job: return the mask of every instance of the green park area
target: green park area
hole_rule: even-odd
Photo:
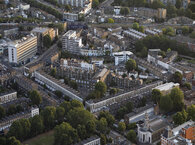
[[[24,142],[23,141],[23,145],[53,145],[54,141],[54,138],[53,133],[55,132],[51,131],[50,132],[44,133],[40,135],[28,140]]]

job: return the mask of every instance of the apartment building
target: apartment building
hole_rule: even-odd
[[[74,21],[72,22],[77,21],[78,21],[79,17],[80,16],[76,13],[64,12],[63,15],[63,20],[66,21]]]
[[[62,67],[69,68],[77,69],[82,70],[89,70],[87,71],[91,70],[95,70],[95,64],[86,62],[81,60],[73,59],[61,59],[60,62],[60,64]]]
[[[36,55],[37,51],[37,36],[35,36],[32,34],[28,35],[27,36],[22,38],[22,39],[14,41],[9,43],[8,50],[8,55],[9,61],[10,63],[23,64],[29,59],[30,59],[34,56]]]
[[[101,144],[100,140],[100,136],[99,138],[96,134],[95,136],[93,136],[84,140],[80,142],[75,144],[76,145],[100,145]]]
[[[0,104],[3,104],[17,99],[17,92],[13,91],[9,91],[11,92],[1,93],[0,96]]]
[[[67,4],[65,5],[70,5],[76,7],[84,7],[84,6],[87,1],[88,0],[58,0],[59,3],[64,5]]]
[[[12,124],[13,122],[18,120],[21,119],[25,118],[27,119],[31,117],[34,117],[35,115],[39,115],[39,108],[35,107],[34,109],[33,106],[30,110],[23,112],[19,113],[9,116],[6,117],[0,120],[0,131],[5,131],[3,130],[9,129],[9,128]]]
[[[31,32],[37,35],[37,45],[39,49],[39,47],[42,48],[43,46],[43,38],[45,35],[49,35],[51,38],[51,40],[54,40],[57,35],[58,37],[58,29],[51,28],[41,27],[38,27],[34,28]]]
[[[176,0],[161,0],[161,2],[165,5],[167,5],[169,3],[173,5],[176,5]],[[182,0],[181,3],[182,1],[182,5],[181,5],[184,9],[188,8],[188,6],[191,1],[192,0]]]
[[[62,49],[74,54],[80,54],[80,50],[83,45],[82,42],[82,38],[78,37],[76,31],[70,30],[64,34],[62,38]]]
[[[130,57],[133,53],[129,51],[123,51],[121,52],[117,52],[113,53],[113,55],[115,59],[115,65],[119,65],[120,63],[128,61],[130,58]]]

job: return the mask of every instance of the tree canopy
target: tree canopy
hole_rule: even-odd
[[[137,68],[136,61],[132,59],[130,59],[126,62],[125,67],[128,72],[129,72],[136,69]]]

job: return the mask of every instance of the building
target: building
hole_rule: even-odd
[[[37,51],[37,36],[35,36],[32,34],[28,35],[27,36],[22,38],[22,39],[14,41],[9,43],[8,50],[8,54],[9,62],[11,63],[15,63],[17,64],[22,63],[22,64],[26,63],[26,61],[30,59],[34,56],[36,55]]]
[[[37,35],[37,44],[38,48],[42,48],[43,46],[43,40],[44,36],[49,35],[52,41],[56,38],[57,35],[58,37],[58,29],[51,28],[41,27],[38,27],[34,28],[31,32]]]
[[[80,54],[80,50],[83,45],[82,43],[82,39],[79,37],[77,35],[76,31],[70,30],[69,31],[65,33],[62,37],[62,49],[71,53],[76,54]]]
[[[91,70],[95,70],[95,64],[91,63],[87,63],[87,62],[81,60],[71,59],[61,59],[60,61],[60,65],[63,67],[67,68],[80,69],[89,70],[87,71]]]
[[[17,92],[13,91],[9,91],[11,92],[1,93],[0,96],[0,104],[3,104],[17,99]]]
[[[184,9],[188,8],[188,6],[191,1],[192,0],[182,0],[181,8],[182,6]],[[169,3],[173,5],[176,5],[176,0],[161,0],[161,3],[162,1],[164,5],[167,5]]]
[[[28,4],[20,4],[19,7],[20,10],[29,10],[30,9],[30,5]]]
[[[177,145],[192,145],[195,140],[194,132],[195,128],[195,124],[194,122],[190,120],[190,121],[184,123],[175,128],[171,129],[170,127],[167,127],[165,131],[161,136],[161,145],[168,145],[172,144]]]
[[[79,15],[75,13],[65,12],[63,14],[63,20],[66,21],[78,21],[79,17]]]
[[[95,66],[99,66],[98,67],[103,65],[104,59],[102,58],[92,58],[91,61],[91,63],[95,64]]]
[[[18,120],[21,119],[25,118],[27,119],[31,117],[34,117],[35,115],[39,115],[39,108],[34,108],[32,107],[31,109],[25,112],[18,113],[4,118],[0,120],[0,131],[5,131],[3,130],[9,129],[9,128],[12,124],[13,122]]]
[[[53,91],[59,90],[60,91],[65,95],[71,98],[71,99],[75,99],[81,102],[83,102],[83,100],[80,96],[79,92],[76,92],[78,91],[72,89],[68,86],[58,80],[57,80],[54,78],[48,75],[42,71],[35,71],[34,75],[35,79],[38,83],[42,85],[46,85],[47,88]]]
[[[115,65],[119,65],[120,63],[128,61],[130,58],[130,57],[133,53],[129,51],[123,51],[121,52],[117,52],[113,53],[113,55],[115,59]]]
[[[84,6],[87,1],[88,0],[58,0],[59,3],[65,5],[69,5],[75,7],[84,7]]]
[[[163,135],[164,130],[168,125],[164,120],[160,118],[156,118],[152,120],[149,120],[148,114],[146,112],[145,116],[145,120],[143,124],[138,124],[138,139],[140,143],[143,143],[152,144],[160,140],[161,136],[162,133]]]
[[[133,123],[135,123],[141,120],[144,120],[145,114],[146,112],[148,115],[148,117],[150,117],[154,115],[155,114],[154,110],[154,106],[153,105],[149,105],[147,104],[146,106],[139,108],[134,109],[133,112],[130,113],[125,115],[124,118],[126,124]]]
[[[166,83],[156,87],[153,89],[157,89],[161,91],[163,95],[169,94],[173,88],[179,88],[179,83],[178,83],[168,82],[170,83]]]
[[[89,138],[87,138],[87,139],[75,144],[76,145],[100,145],[101,144],[100,139],[101,138],[97,136],[93,136]]]
[[[158,8],[157,17],[157,18],[162,19],[166,19],[167,10],[163,8]]]

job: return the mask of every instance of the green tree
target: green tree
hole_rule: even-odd
[[[103,134],[101,134],[100,137],[101,141],[101,145],[106,145],[107,141],[106,136]]]
[[[155,103],[160,103],[160,99],[162,96],[162,95],[161,91],[157,89],[153,89],[152,92],[152,99],[154,102]]]
[[[186,35],[189,34],[189,27],[187,26],[183,26],[182,29],[182,34]]]
[[[94,120],[89,120],[88,122],[87,120],[86,126],[87,134],[89,135],[93,134],[96,130],[96,124]]]
[[[64,108],[59,106],[59,107],[56,108],[56,120],[61,123],[64,121],[65,111],[65,109]]]
[[[106,118],[106,120],[108,124],[108,126],[112,127],[115,121],[115,120],[114,116],[107,111],[101,111],[99,114],[98,118],[101,119],[102,117]]]
[[[1,145],[6,145],[6,138],[4,137],[0,137],[0,141]]]
[[[174,73],[173,76],[173,81],[176,83],[180,83],[181,84],[183,76],[180,72],[179,73],[178,71]]]
[[[172,100],[173,104],[173,109],[176,111],[181,111],[183,109],[184,105],[183,100],[184,102],[184,95],[182,91],[183,90],[181,90],[178,88],[173,88],[171,91],[170,96]]]
[[[57,72],[56,68],[51,68],[51,70],[50,75],[55,78],[57,73]]]
[[[52,38],[51,40],[50,34],[49,36],[48,34],[44,36],[43,39],[43,46],[47,48],[49,48],[50,47],[52,43]]]
[[[129,125],[128,123],[127,129],[129,130],[137,128],[137,127],[136,123],[130,123]]]
[[[38,91],[34,90],[33,90],[29,92],[29,97],[31,100],[33,105],[38,105],[42,102],[42,98],[39,93]]]
[[[176,0],[176,4],[175,5],[177,9],[180,9],[182,4],[182,1],[180,0]]]
[[[139,32],[145,33],[144,32],[144,26],[140,26],[139,28]]]
[[[81,140],[85,139],[87,137],[87,133],[86,128],[84,125],[80,125],[80,123],[77,127],[78,136],[82,139]]]
[[[70,87],[76,90],[78,89],[78,85],[77,85],[76,81],[72,80],[70,82]]]
[[[64,7],[67,12],[71,12],[72,9],[70,5],[65,5]]]
[[[136,143],[136,134],[134,130],[130,130],[127,134],[127,139],[134,143]]]
[[[132,102],[128,102],[125,106],[126,106],[128,112],[132,112],[133,108],[133,106]]]
[[[116,88],[112,88],[111,90],[110,88],[110,95],[115,95],[117,93],[117,89]]]
[[[100,92],[101,96],[105,94],[107,90],[107,87],[105,83],[101,81],[99,81],[99,82],[95,84],[95,90]]]
[[[63,93],[61,91],[57,90],[53,93],[55,93],[55,95],[61,98],[63,97]]]
[[[108,124],[106,118],[103,117],[98,121],[97,126],[98,131],[100,131],[102,133],[106,133]]]
[[[17,113],[17,109],[15,105],[10,105],[7,112],[8,115],[16,114]]]
[[[40,115],[36,115],[32,118],[30,118],[31,128],[31,132],[32,136],[35,136],[43,132],[44,128],[44,126],[43,121]]]
[[[5,117],[6,112],[4,108],[1,106],[0,107],[0,120],[4,117]]]
[[[118,126],[118,130],[121,132],[124,132],[126,129],[126,124],[123,122],[119,122]]]
[[[56,126],[54,130],[54,139],[55,145],[68,145],[76,143],[78,141],[78,137],[77,130],[75,129],[68,123],[63,122],[62,124]]]
[[[184,87],[185,87],[189,90],[193,89],[192,88],[192,85],[190,83],[186,82],[185,84],[184,82]]]
[[[195,105],[194,104],[192,105],[187,108],[188,118],[189,119],[193,120],[194,122],[195,120]]]
[[[14,137],[10,137],[9,139],[8,137],[7,144],[8,145],[22,145],[21,142]]]
[[[139,29],[139,23],[135,22],[136,23],[133,23],[132,27],[133,29],[138,31]]]
[[[47,106],[49,107],[45,107],[45,108],[41,113],[41,115],[43,118],[44,125],[46,129],[50,129],[54,126],[56,113],[56,108],[51,106]]]
[[[179,125],[185,122],[185,118],[184,120],[183,116],[181,112],[177,112],[173,117],[174,124]]]
[[[120,10],[120,14],[122,15],[126,15],[125,16],[129,14],[130,13],[130,9],[127,7],[122,7]]]
[[[170,96],[168,95],[164,95],[166,96],[162,96],[160,99],[160,109],[164,111],[166,113],[172,110],[173,106],[173,101],[172,101]]]
[[[108,23],[114,23],[114,19],[110,18],[108,18]]]
[[[136,61],[132,59],[130,59],[126,62],[125,67],[129,74],[130,70],[131,71],[136,69],[137,65],[136,66]]]
[[[99,4],[99,0],[92,0],[92,8],[97,8]]]

